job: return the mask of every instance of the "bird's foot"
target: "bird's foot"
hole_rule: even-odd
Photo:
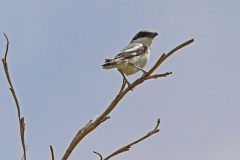
[[[132,88],[130,83],[125,79],[124,79],[126,83],[127,83],[130,90],[133,91],[133,88]]]
[[[143,73],[143,74],[141,78],[143,78],[143,80],[146,76],[148,72],[147,72],[143,70],[142,69]]]

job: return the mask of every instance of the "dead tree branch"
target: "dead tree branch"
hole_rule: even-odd
[[[54,160],[54,154],[52,145],[50,145],[51,154],[52,156],[52,160]]]
[[[10,88],[9,88],[14,98],[17,108],[18,112],[18,116],[20,129],[20,133],[21,139],[24,155],[24,160],[26,160],[26,154],[25,143],[24,136],[25,128],[24,117],[21,117],[20,112],[20,108],[18,100],[14,89],[12,85],[8,69],[7,58],[8,49],[9,45],[9,41],[6,35],[3,33],[7,41],[6,51],[5,53],[5,57],[3,58],[2,59],[3,64],[6,76],[10,86]]]
[[[98,152],[92,151],[96,154],[99,155],[101,159],[99,160],[102,160],[102,158],[101,154],[97,153]]]
[[[24,153],[23,155],[21,160],[25,159],[24,158]],[[27,152],[28,145],[26,146],[26,150]]]
[[[67,150],[62,158],[62,160],[67,160],[70,155],[79,142],[89,133],[95,129],[97,127],[103,122],[107,119],[106,118],[111,111],[115,108],[118,103],[130,90],[130,88],[133,88],[144,82],[144,81],[149,79],[161,77],[165,77],[173,72],[171,72],[163,74],[150,75],[160,66],[160,64],[176,51],[180,49],[193,42],[195,40],[193,39],[190,40],[182,44],[175,48],[166,55],[164,53],[157,62],[149,72],[142,77],[133,82],[129,87],[124,90],[125,85],[123,84],[121,89],[119,93],[109,106],[100,117],[95,120],[91,120],[87,125],[80,130],[74,138]]]
[[[159,132],[160,130],[158,128],[160,124],[160,119],[158,119],[156,127],[155,126],[154,130],[150,131],[148,134],[141,138],[136,141],[135,141],[128,145],[121,148],[110,155],[103,160],[107,160],[116,155],[123,152],[128,151],[130,150],[128,149],[132,148],[130,147],[141,141],[149,137],[154,134]]]

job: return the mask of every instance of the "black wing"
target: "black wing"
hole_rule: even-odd
[[[119,54],[113,59],[117,59],[120,58],[125,59],[132,58],[132,57],[140,55],[146,52],[148,47],[144,44],[140,43],[130,43],[130,44],[119,52]]]

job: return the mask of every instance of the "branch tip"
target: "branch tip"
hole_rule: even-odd
[[[6,50],[4,60],[5,62],[3,63],[7,63],[6,60],[8,51],[9,43],[8,37],[7,37],[5,33],[3,33],[7,41]],[[5,68],[5,67],[4,66],[4,68]]]
[[[9,41],[5,33],[3,33],[5,37],[7,40],[8,43]]]
[[[92,151],[96,154],[99,155],[101,159],[99,160],[102,160],[102,158],[101,154],[97,153],[99,152]]]
[[[107,120],[111,118],[108,116],[109,117],[105,117],[98,122],[102,123]]]
[[[52,145],[50,145],[51,154],[52,156],[52,160],[54,160],[54,154]]]

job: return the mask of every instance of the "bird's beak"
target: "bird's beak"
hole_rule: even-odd
[[[159,34],[156,32],[154,32],[150,34],[149,37],[150,38],[154,38]]]

